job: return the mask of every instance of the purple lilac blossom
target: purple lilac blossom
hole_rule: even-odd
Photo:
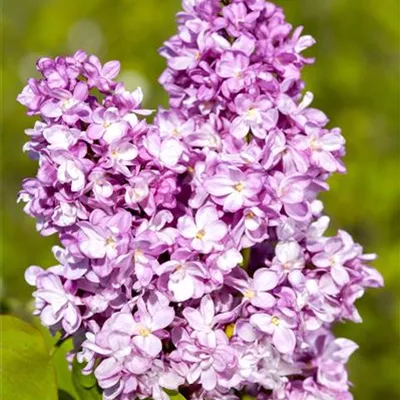
[[[330,222],[317,195],[328,189],[327,178],[334,172],[344,173],[344,139],[338,128],[328,129],[326,114],[310,106],[314,95],[303,92],[302,67],[314,61],[301,54],[315,41],[286,22],[282,9],[265,0],[183,0],[183,11],[178,13],[178,32],[166,42],[160,52],[169,65],[159,79],[170,98],[170,109],[158,111],[152,125],[143,118],[152,112],[141,108],[143,96],[140,87],[131,93],[115,80],[120,66],[116,60],[102,65],[98,58],[79,51],[70,57],[42,58],[36,63],[43,79],[30,79],[17,100],[41,120],[26,131],[30,139],[23,149],[39,163],[37,177],[24,180],[19,199],[25,203],[24,211],[36,219],[38,231],[43,235],[58,234],[63,247],[55,246],[53,252],[59,264],[45,270],[35,266],[28,268],[25,279],[35,287],[35,313],[50,330],[75,339],[74,357],[85,364],[84,373],[94,373],[106,400],[169,399],[165,390],[179,390],[190,400],[211,399],[237,400],[244,391],[260,400],[351,400],[346,364],[357,344],[332,335],[333,323],[345,320],[362,322],[354,303],[368,287],[379,287],[384,283],[380,274],[368,265],[376,257],[365,253],[344,230],[332,237],[323,236]]]

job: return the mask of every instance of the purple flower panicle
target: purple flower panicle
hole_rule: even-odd
[[[345,365],[357,344],[332,335],[332,325],[342,320],[362,321],[354,304],[366,288],[382,286],[382,276],[368,265],[374,259],[343,230],[331,238],[324,235],[329,223],[317,194],[328,189],[327,180],[332,173],[346,171],[342,161],[345,141],[338,128],[328,129],[325,113],[311,107],[312,93],[302,91],[301,69],[314,61],[301,53],[315,42],[286,22],[281,8],[263,0],[183,0],[183,11],[178,14],[178,31],[159,51],[169,65],[159,79],[170,97],[170,109],[159,110],[152,125],[143,118],[152,112],[141,108],[142,90],[127,91],[122,83],[115,81],[120,65],[115,60],[102,65],[98,58],[79,51],[70,57],[42,58],[37,65],[43,79],[30,79],[17,100],[39,119],[27,132],[31,140],[23,147],[39,164],[37,177],[24,180],[19,199],[25,203],[25,212],[36,218],[38,231],[43,235],[58,234],[62,245],[52,249],[59,264],[45,270],[35,266],[27,269],[26,280],[35,287],[35,312],[52,332],[60,331],[64,337],[73,336],[80,345],[74,352],[80,362],[86,362],[85,373],[94,372],[106,400],[169,399],[165,389],[183,391],[188,399],[239,399],[243,390],[261,400],[352,399]]]

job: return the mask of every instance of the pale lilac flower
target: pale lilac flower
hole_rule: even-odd
[[[222,384],[224,378],[225,380],[231,376],[237,361],[232,348],[228,344],[228,340],[221,330],[216,331],[216,343],[212,346],[197,346],[193,343],[184,341],[179,343],[178,347],[178,351],[181,356],[183,361],[191,365],[186,377],[188,383],[192,384],[198,381],[206,391],[210,391],[216,388],[217,384]]]
[[[264,168],[268,170],[275,166],[280,162],[282,162],[283,170],[286,174],[297,173],[306,173],[309,167],[308,156],[297,149],[296,145],[291,142],[280,130],[275,130],[270,133],[266,139],[266,144],[262,162]],[[294,142],[297,139],[293,139]]]
[[[304,220],[308,218],[310,214],[309,205],[306,200],[306,190],[309,186],[311,182],[309,177],[301,174],[293,174],[286,176],[279,172],[278,171],[270,181],[271,187],[275,189],[277,196],[282,203],[287,214],[292,218],[296,220]]]
[[[79,246],[80,249],[83,254],[92,259],[101,259],[105,257],[110,258],[116,258],[127,240],[127,233],[130,228],[132,217],[127,211],[121,211],[111,218],[101,214],[99,211],[96,215],[92,214],[91,222],[81,222],[79,226],[82,235]]]
[[[125,201],[128,206],[133,208],[137,208],[139,203],[146,199],[149,195],[149,188],[147,183],[145,179],[140,176],[136,176],[131,179],[129,184],[126,188],[125,197]]]
[[[243,138],[251,132],[255,136],[258,138],[263,139],[267,136],[268,131],[274,128],[278,121],[278,112],[273,107],[273,105],[269,99],[265,97],[260,97],[254,100],[250,95],[239,94],[235,99],[235,104],[238,117],[232,121],[231,132],[232,135],[237,138]]]
[[[214,303],[212,299],[208,294],[202,298],[200,305],[199,310],[188,307],[183,310],[183,315],[186,319],[189,325],[195,332],[195,337],[198,338],[199,342],[203,345],[214,347],[216,344],[216,337],[213,328],[215,324],[214,318],[215,316],[215,308]]]
[[[172,307],[165,307],[155,310],[153,310],[146,306],[142,301],[137,304],[139,309],[135,316],[138,321],[133,324],[132,329],[133,338],[132,341],[137,347],[139,349],[152,358],[156,357],[162,351],[162,344],[160,339],[156,334],[161,330],[167,327],[171,323],[174,318],[175,313]]]
[[[330,273],[334,281],[341,286],[349,282],[350,276],[344,264],[357,256],[360,249],[356,246],[349,235],[342,231],[339,237],[329,239],[324,245],[323,251],[313,256],[312,261],[317,267],[324,268],[330,268]]]
[[[162,138],[171,137],[181,138],[193,133],[195,129],[195,124],[192,119],[186,120],[181,116],[179,116],[174,113],[163,112],[159,112],[157,116],[157,124],[160,131],[160,135]]]
[[[221,240],[227,235],[228,231],[226,224],[220,220],[216,208],[210,205],[207,205],[197,210],[195,218],[186,215],[180,218],[177,226],[179,231],[184,238],[190,239],[192,248],[203,253],[209,253],[214,249],[221,249],[222,245]]]
[[[81,324],[81,315],[78,307],[81,303],[80,299],[72,294],[66,291],[59,277],[53,273],[44,271],[37,267],[30,267],[25,274],[26,279],[28,283],[37,287],[37,289],[34,293],[36,309],[35,314],[39,315],[44,326],[52,327],[60,322],[64,330],[69,334],[76,332]]]
[[[29,111],[29,115],[33,115],[37,113],[41,105],[45,99],[45,95],[41,93],[40,89],[38,87],[37,82],[33,79],[28,79],[28,85],[25,86],[22,91],[17,97],[18,102],[27,107]]]
[[[185,140],[186,144],[192,147],[206,148],[215,149],[220,149],[222,142],[221,137],[219,133],[219,129],[221,128],[221,122],[218,118],[214,116],[210,116],[209,120],[205,121],[202,125],[188,134]]]
[[[228,273],[238,265],[242,264],[243,262],[243,257],[241,253],[236,249],[232,248],[225,251],[218,256],[216,263],[219,269],[223,271],[225,272],[223,273]]]
[[[114,314],[97,334],[89,333],[85,334],[87,339],[82,345],[86,352],[86,356],[90,356],[90,352],[101,354],[104,358],[101,363],[97,366],[94,372],[100,386],[105,390],[105,394],[114,398],[125,389],[124,372],[125,371],[132,375],[131,380],[137,374],[145,373],[151,367],[151,360],[135,351],[132,342],[133,329],[135,322],[131,314],[124,312]],[[134,389],[137,387],[135,383]]]
[[[270,309],[275,305],[276,301],[275,297],[269,292],[277,286],[279,280],[276,272],[265,268],[261,268],[256,271],[253,278],[246,281],[243,280],[235,281],[233,285],[243,293],[243,301],[247,301],[256,307],[263,309]]]
[[[311,124],[306,124],[305,129],[306,136],[299,136],[294,139],[296,148],[300,150],[307,150],[311,152],[311,158],[314,164],[328,172],[338,171],[343,172],[344,170],[342,165],[331,152],[342,151],[345,141],[338,130],[334,130],[331,132],[324,132],[318,127]]]
[[[280,316],[265,314],[255,314],[250,317],[250,322],[259,329],[263,332],[267,333],[272,335],[272,341],[275,346],[281,353],[286,354],[290,354],[294,351],[296,344],[296,337],[291,325],[286,320],[284,317]]]
[[[223,8],[223,14],[229,24],[227,28],[228,33],[234,36],[239,36],[240,32],[243,27],[249,28],[255,21],[259,17],[259,12],[255,11],[248,13],[246,7],[246,6],[243,2],[230,4]]]
[[[259,385],[267,390],[272,390],[277,393],[288,380],[287,376],[297,374],[300,370],[295,367],[293,368],[282,360],[279,353],[271,343],[269,338],[265,338],[256,341],[253,345],[245,347],[239,359],[239,373],[240,378],[250,383]]]
[[[126,133],[128,129],[128,123],[121,119],[118,108],[112,107],[107,109],[101,108],[97,109],[93,112],[91,117],[92,121],[88,128],[87,132],[87,136],[91,139],[96,140],[102,138],[108,143],[111,143],[117,140],[122,138]]]
[[[290,241],[280,242],[276,245],[275,252],[276,256],[272,261],[273,268],[275,268],[280,273],[287,275],[289,279],[293,284],[302,278],[301,271],[304,267],[305,263],[303,253],[301,247],[296,241],[292,240]]]
[[[45,271],[35,266],[27,270],[26,281],[35,286],[35,312],[52,332],[74,340],[75,346],[68,359],[86,362],[83,374],[94,373],[105,400],[155,399],[168,400],[167,390],[182,392],[190,399],[237,400],[241,394],[257,396],[257,400],[352,399],[345,364],[357,345],[344,339],[335,339],[331,331],[334,324],[346,320],[362,322],[355,304],[368,287],[383,286],[383,277],[369,265],[376,257],[366,254],[343,230],[333,237],[325,235],[329,220],[317,195],[328,188],[327,180],[333,172],[344,172],[345,141],[338,128],[326,129],[328,119],[323,112],[310,107],[314,95],[304,90],[301,70],[314,61],[301,53],[315,41],[286,22],[282,8],[263,0],[183,0],[183,11],[178,14],[178,30],[159,51],[169,64],[159,80],[169,95],[170,109],[158,111],[152,124],[143,119],[153,111],[141,108],[143,94],[140,88],[131,92],[114,79],[121,68],[117,60],[102,64],[97,57],[78,50],[72,57],[41,58],[37,64],[41,79],[30,79],[17,100],[27,108],[27,114],[39,117],[33,128],[25,130],[30,140],[22,147],[39,165],[36,177],[24,180],[19,200],[25,202],[24,211],[35,218],[37,230],[43,235],[57,234],[63,247],[52,248],[58,264]]]
[[[70,184],[72,192],[79,192],[83,190],[85,185],[86,180],[84,171],[82,166],[77,160],[66,158],[64,158],[61,162],[57,170],[57,178],[60,183]]]
[[[94,169],[87,178],[91,184],[89,185],[93,192],[95,197],[100,200],[104,200],[104,201],[108,198],[112,196],[114,190],[112,184],[108,181],[105,172],[101,169],[97,169],[99,170]]]
[[[152,399],[157,400],[170,400],[169,396],[165,390],[166,389],[173,391],[177,391],[179,386],[184,383],[184,378],[171,369],[167,369],[163,362],[160,360],[154,360],[152,369],[145,374],[147,375],[142,375],[138,382],[140,388],[142,388],[144,393],[148,393]]]
[[[168,61],[168,65],[172,68],[179,71],[180,70],[184,70],[195,67],[198,64],[201,57],[201,53],[197,50],[193,49],[188,49],[180,56],[171,57]]]
[[[60,202],[59,206],[57,206],[54,210],[52,217],[53,222],[57,225],[61,227],[71,226],[77,221],[77,217],[79,212],[78,207],[74,203]]]
[[[324,341],[322,337],[317,339],[316,345],[321,352],[315,362],[315,363],[318,368],[318,382],[329,389],[339,391],[344,391],[348,389],[348,375],[345,366],[353,352],[358,348],[357,344],[350,340],[339,338],[331,341],[326,337]]]
[[[261,191],[263,183],[261,174],[256,172],[250,173],[245,173],[238,169],[230,167],[231,168],[221,168],[221,172],[217,172],[216,175],[205,180],[204,187],[214,198],[217,203],[223,205],[224,211],[231,212],[235,212],[246,206],[256,205],[259,201],[257,198],[257,194]]]
[[[252,37],[245,35],[240,36],[232,43],[223,36],[214,31],[211,35],[217,48],[221,51],[222,55],[224,55],[226,50],[230,50],[236,54],[241,53],[249,57],[254,51],[256,46],[256,42]]]
[[[108,156],[108,159],[103,166],[112,168],[126,176],[130,176],[131,172],[129,167],[133,165],[135,160],[138,156],[139,152],[137,147],[133,144],[126,140],[122,139],[123,140],[116,140],[110,144],[107,156]]]
[[[83,66],[85,71],[88,76],[88,83],[93,87],[99,87],[100,91],[105,91],[109,90],[115,86],[112,81],[118,74],[120,70],[120,61],[109,61],[102,66],[98,57],[92,55],[88,57]]]
[[[174,137],[167,138],[162,140],[156,130],[152,130],[147,136],[144,144],[146,148],[150,155],[159,160],[160,163],[168,168],[180,170],[185,170],[179,166],[178,163],[183,153],[184,149],[183,145],[179,140]]]
[[[167,288],[173,293],[175,301],[182,302],[192,298],[200,298],[204,293],[204,285],[203,281],[206,277],[206,271],[202,263],[193,261],[187,260],[185,256],[181,256],[177,255],[177,259],[174,259],[160,265],[157,273],[161,275],[161,280],[166,274],[168,279]]]
[[[328,120],[324,113],[318,110],[310,108],[306,108],[312,103],[314,97],[311,92],[306,92],[304,96],[302,101],[297,105],[293,99],[289,95],[283,94],[278,98],[277,103],[277,109],[284,115],[286,115],[294,121],[295,123],[304,128],[308,122],[314,123],[319,126],[325,126]]]
[[[82,82],[79,82],[74,89],[72,93],[64,89],[58,89],[54,91],[55,99],[45,101],[41,107],[41,111],[45,117],[57,119],[61,116],[68,123],[74,123],[79,119],[86,119],[90,113],[90,108],[84,103],[88,95],[88,88],[86,84]]]
[[[145,109],[141,108],[141,104],[143,100],[143,93],[140,87],[136,88],[134,91],[130,92],[126,90],[123,84],[117,83],[115,90],[115,94],[113,98],[111,103],[116,106],[117,106],[121,113],[125,115],[124,118],[126,120],[133,126],[133,122],[138,122],[137,118],[134,118],[133,114],[145,116],[153,114],[153,110]],[[132,114],[124,114],[127,112]]]
[[[268,232],[266,227],[268,224],[268,216],[263,210],[258,207],[252,207],[245,210],[243,218],[244,231],[243,244],[244,247],[249,247],[256,243],[262,242],[264,240],[268,237]]]
[[[81,131],[77,129],[67,127],[63,125],[52,125],[43,129],[43,135],[46,140],[49,144],[48,149],[51,150],[66,150],[70,148],[75,145],[80,137]]]
[[[216,67],[216,71],[219,76],[223,78],[227,78],[222,87],[222,91],[226,97],[229,97],[230,93],[236,93],[240,91],[244,87],[245,83],[245,73],[250,63],[248,58],[245,54],[239,53],[236,54],[228,52],[228,53],[223,54]]]

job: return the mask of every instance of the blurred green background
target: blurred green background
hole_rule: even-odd
[[[305,32],[317,38],[317,45],[307,53],[318,58],[316,65],[306,68],[305,77],[308,87],[316,95],[314,105],[326,112],[331,117],[331,126],[340,126],[347,140],[347,175],[333,177],[330,181],[332,190],[322,196],[334,227],[349,230],[368,252],[378,252],[379,258],[375,265],[385,277],[386,287],[382,290],[370,290],[358,304],[365,322],[361,325],[349,324],[337,327],[337,332],[358,342],[361,346],[350,362],[350,376],[354,386],[355,398],[360,400],[395,399],[400,397],[399,378],[400,337],[399,298],[400,289],[399,240],[400,213],[399,184],[399,48],[400,2],[396,0],[286,0],[279,0],[293,25],[305,25]],[[3,0],[2,115],[2,166],[2,274],[0,285],[2,310],[29,319],[31,310],[31,289],[24,281],[23,272],[31,263],[49,267],[54,261],[49,251],[56,238],[43,238],[36,233],[34,222],[22,212],[22,207],[15,205],[21,179],[35,174],[36,165],[20,150],[26,140],[24,129],[33,125],[33,120],[24,116],[24,109],[14,101],[26,79],[35,74],[34,63],[38,57],[72,53],[79,48],[98,54],[103,61],[117,59],[122,61],[122,78],[131,90],[139,84],[145,92],[146,106],[166,105],[166,97],[156,80],[165,66],[164,61],[157,53],[157,49],[175,30],[174,14],[180,9],[180,0]],[[69,385],[67,376],[59,376],[63,388]]]

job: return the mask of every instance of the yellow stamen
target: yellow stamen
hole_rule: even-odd
[[[143,328],[140,328],[138,332],[140,336],[146,337],[150,335],[151,333],[151,331],[147,328],[145,327],[141,327]]]
[[[135,249],[134,254],[134,256],[135,260],[136,260],[142,256],[143,256],[143,251],[139,248],[137,249]]]
[[[234,185],[234,189],[239,192],[241,192],[244,188],[244,184],[241,182],[238,183]]]
[[[247,290],[243,293],[244,298],[249,299],[250,299],[254,298],[256,294],[255,293],[253,290],[249,289]]]
[[[246,218],[250,219],[254,219],[255,215],[253,212],[249,212],[246,217]]]
[[[309,144],[310,142],[310,146],[313,150],[317,150],[321,147],[320,146],[317,140],[313,138],[311,140],[310,138]]]
[[[203,239],[204,235],[205,237],[205,232],[204,230],[200,230],[196,235],[196,238],[200,240]]]
[[[106,239],[106,243],[107,247],[109,245],[115,245],[116,243],[115,239],[112,237],[110,237]]]
[[[271,320],[272,324],[276,325],[274,326],[279,326],[280,322],[279,318],[275,316],[273,316]]]
[[[229,340],[234,334],[235,326],[235,325],[236,324],[232,323],[228,325],[225,328],[225,333]]]
[[[252,108],[248,110],[247,114],[249,117],[253,117],[255,116],[257,111],[254,109]]]
[[[63,107],[65,111],[66,110],[70,108],[74,105],[74,100],[73,98],[69,98],[69,99],[64,100],[62,104],[62,109]]]
[[[291,263],[287,263],[283,264],[283,267],[285,271],[288,271],[292,269],[292,267]]]

